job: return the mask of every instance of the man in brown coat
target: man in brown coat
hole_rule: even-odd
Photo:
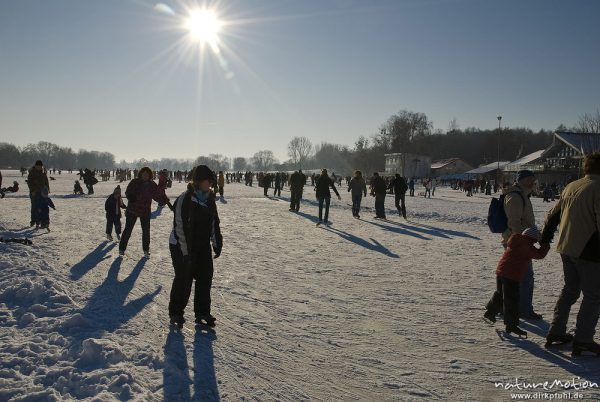
[[[536,226],[532,204],[530,200],[530,196],[533,190],[536,180],[533,172],[526,170],[522,170],[517,173],[517,179],[516,183],[505,190],[504,207],[507,218],[507,229],[502,235],[502,243],[505,249],[508,240],[513,233],[521,233],[526,229],[530,227]],[[530,262],[529,267],[520,284],[520,291],[519,314],[521,318],[538,320],[542,319],[542,315],[535,312],[532,303],[533,299],[534,281],[533,265]]]
[[[573,340],[572,354],[577,357],[581,352],[588,351],[600,356],[600,345],[593,340],[600,311],[600,153],[587,155],[584,165],[584,177],[569,184],[563,191],[559,201],[547,216],[542,240],[549,243],[557,225],[560,224],[557,248],[563,262],[564,285],[555,307],[552,323],[548,333],[546,347],[566,343]],[[571,307],[578,299],[581,292],[583,296],[577,318],[574,337],[565,331]]]

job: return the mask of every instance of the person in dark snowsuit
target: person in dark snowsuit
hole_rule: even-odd
[[[82,188],[79,182],[79,181],[76,180],[74,183],[74,186],[73,193],[77,195],[83,195],[84,193]]]
[[[392,188],[395,196],[395,205],[397,209],[399,214],[405,219],[407,219],[406,213],[405,198],[405,194],[408,188],[405,179],[397,173],[394,178],[390,183],[388,188]]]
[[[319,219],[317,224],[320,225],[323,221],[323,207],[325,203],[325,212],[324,221],[326,225],[329,224],[328,217],[331,198],[331,194],[329,188],[331,187],[339,199],[341,199],[341,197],[337,190],[333,181],[328,175],[326,169],[323,169],[321,175],[316,179],[316,183],[315,190],[319,205]]]
[[[306,183],[306,176],[302,173],[302,169],[293,173],[290,177],[290,186],[291,196],[290,211],[294,212],[298,212],[299,210],[301,198],[302,198],[303,188]]]
[[[281,173],[277,172],[275,176],[274,185],[274,196],[279,196],[280,198],[281,194],[282,180]]]
[[[349,181],[348,186],[348,192],[351,192],[352,198],[352,213],[354,218],[360,218],[359,212],[363,195],[366,197],[367,191],[366,183],[362,175],[362,171],[356,170],[353,178]]]
[[[264,190],[264,196],[268,196],[268,189],[270,188],[272,177],[269,173],[268,173],[263,176],[261,184]]]
[[[106,232],[107,240],[111,241],[113,240],[112,235],[113,225],[115,231],[117,240],[120,240],[121,228],[121,209],[125,209],[126,207],[122,200],[121,193],[121,189],[119,184],[114,190],[112,194],[108,197],[105,203],[106,218],[107,222],[106,227]]]
[[[220,229],[220,220],[218,215],[215,195],[210,189],[210,183],[216,181],[215,175],[207,166],[199,165],[192,171],[192,182],[188,186],[188,190],[180,195],[174,203],[174,214],[173,229],[170,236],[169,243],[170,252],[175,273],[170,295],[169,312],[171,323],[182,326],[185,321],[184,316],[184,310],[189,300],[193,280],[195,280],[194,311],[196,323],[214,327],[215,319],[211,314],[211,298],[210,294],[213,276],[213,251],[215,259],[221,255],[223,241]]]
[[[387,188],[386,182],[383,178],[379,176],[378,172],[375,172],[371,181],[371,188],[372,193],[375,197],[375,202],[376,218],[384,219],[386,218],[384,205]]]
[[[409,182],[409,188],[410,192],[409,194],[411,197],[414,196],[415,188],[415,182],[413,178],[411,178]]]
[[[90,195],[94,194],[94,191],[93,186],[98,183],[98,181],[95,176],[93,172],[89,169],[86,168],[83,173],[83,177],[82,177],[88,191],[88,195]]]
[[[142,245],[145,256],[149,258],[150,236],[150,224],[151,206],[152,200],[165,204],[169,203],[169,199],[160,190],[157,185],[152,179],[153,175],[152,170],[148,167],[143,167],[138,173],[137,177],[130,182],[125,192],[128,203],[126,211],[126,220],[119,246],[119,254],[124,256],[133,227],[139,217],[142,228]]]
[[[48,195],[48,189],[44,187],[41,191],[39,196],[36,201],[36,207],[35,220],[36,228],[46,229],[50,232],[49,225],[50,221],[49,214],[49,209],[51,208],[55,210],[55,206],[53,202]]]
[[[27,184],[29,188],[31,205],[31,211],[30,226],[34,226],[36,221],[36,206],[38,202],[39,197],[41,197],[41,192],[43,188],[49,189],[49,183],[46,171],[41,160],[37,160],[34,165],[29,171],[27,180]]]

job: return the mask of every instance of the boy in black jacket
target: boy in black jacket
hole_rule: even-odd
[[[173,228],[169,241],[172,260],[175,272],[175,276],[170,294],[169,313],[171,323],[181,327],[185,321],[184,316],[184,310],[189,300],[193,280],[195,279],[195,291],[194,306],[195,320],[197,324],[214,327],[216,319],[211,315],[211,292],[213,273],[213,250],[215,259],[220,256],[222,248],[222,236],[220,230],[220,223],[215,200],[215,194],[210,189],[211,184],[216,182],[216,175],[206,165],[199,165],[192,171],[192,182],[188,186],[188,190],[179,196],[175,202],[173,209],[175,213]]]
[[[126,207],[122,200],[121,193],[120,184],[114,190],[112,194],[108,197],[105,203],[106,218],[107,222],[106,227],[106,236],[108,241],[113,241],[112,234],[113,225],[114,227],[117,239],[120,240],[121,228],[121,209],[125,209]]]

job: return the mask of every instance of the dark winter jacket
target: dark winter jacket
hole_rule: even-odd
[[[153,199],[160,204],[166,204],[169,200],[167,196],[162,192],[154,181],[150,180],[144,181],[138,177],[130,182],[125,192],[126,197],[128,200],[127,213],[130,213],[138,217],[145,217],[151,215],[151,205]]]
[[[515,281],[520,282],[528,269],[532,259],[543,259],[547,254],[549,250],[549,245],[545,244],[538,248],[534,246],[535,240],[521,234],[512,234],[508,241],[507,247],[497,266],[496,273],[498,276],[507,278]]]
[[[110,217],[114,217],[121,218],[122,214],[121,213],[121,208],[125,209],[126,207],[123,202],[121,196],[115,198],[113,193],[107,199],[105,203],[105,209],[107,218]]]
[[[200,253],[210,253],[210,249],[211,243],[215,253],[220,254],[222,247],[222,237],[220,229],[220,221],[215,200],[215,194],[211,191],[207,200],[203,202],[198,199],[193,190],[189,190],[177,197],[173,208],[175,212],[173,224],[173,229],[170,239],[171,244],[180,246],[183,255],[192,255]]]
[[[49,191],[49,183],[47,175],[45,169],[38,170],[33,166],[29,171],[27,182],[29,189],[31,193],[37,193],[41,192],[42,188],[46,187]]]
[[[394,194],[398,195],[402,195],[405,194],[408,189],[406,182],[403,177],[395,177],[391,182],[388,187],[389,189],[393,188],[394,192]]]
[[[91,170],[87,169],[85,169],[83,177],[84,184],[88,185],[92,185],[92,186],[98,183],[98,181]]]
[[[331,198],[331,194],[329,188],[331,188],[339,198],[339,194],[336,188],[334,183],[330,177],[325,174],[321,174],[323,175],[318,176],[316,180],[316,198]]]
[[[385,180],[380,176],[375,176],[371,181],[371,186],[375,194],[385,194],[387,189],[387,186]]]
[[[48,197],[38,196],[36,204],[36,223],[40,223],[45,224],[49,223],[49,208],[55,209],[55,206],[52,200]]]
[[[350,181],[348,187],[348,191],[351,191],[353,197],[358,196],[362,194],[365,196],[367,195],[367,190],[366,183],[363,177],[357,178],[358,177],[353,177]]]
[[[290,177],[290,188],[296,190],[302,190],[306,182],[306,176],[303,174],[299,172],[294,172]]]

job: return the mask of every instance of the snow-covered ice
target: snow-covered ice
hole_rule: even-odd
[[[51,212],[50,233],[28,228],[30,204],[24,180],[17,171],[2,171],[5,182],[19,181],[22,191],[0,200],[0,237],[29,237],[34,245],[0,243],[0,401],[97,400],[368,400],[509,400],[513,390],[498,389],[494,383],[540,383],[567,380],[600,382],[600,359],[589,357],[571,359],[569,348],[549,352],[542,345],[562,282],[562,268],[555,250],[544,260],[534,263],[536,275],[535,308],[544,315],[544,321],[521,322],[530,339],[503,339],[501,321],[493,328],[482,322],[483,307],[495,288],[495,267],[502,251],[498,236],[490,233],[484,223],[490,196],[476,195],[469,199],[461,192],[439,187],[434,198],[407,197],[408,222],[396,216],[391,196],[385,201],[389,221],[373,220],[373,198],[366,198],[360,221],[351,217],[350,197],[342,185],[342,201],[332,199],[331,227],[315,227],[317,208],[312,188],[307,185],[299,214],[289,212],[289,191],[283,190],[281,198],[264,198],[260,188],[234,184],[225,185],[225,200],[218,203],[224,239],[223,255],[216,261],[212,298],[217,332],[194,331],[192,305],[185,311],[188,323],[182,332],[169,331],[167,307],[173,272],[167,245],[173,217],[168,208],[154,211],[151,226],[151,259],[143,259],[140,224],[135,227],[125,258],[118,258],[116,243],[105,241],[104,200],[117,184],[113,181],[98,183],[93,196],[72,196],[73,174],[54,175],[50,192],[58,210]],[[550,206],[534,198],[535,215],[539,225]],[[586,398],[600,398],[598,387],[579,391]],[[168,194],[173,200],[186,186],[176,182]],[[569,328],[573,326],[578,304],[574,306]]]

